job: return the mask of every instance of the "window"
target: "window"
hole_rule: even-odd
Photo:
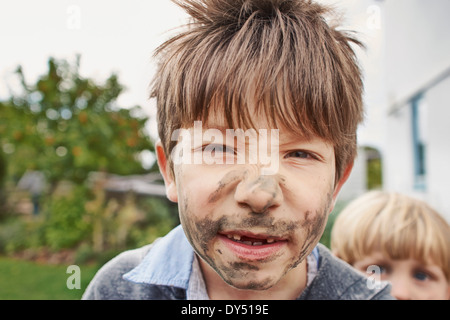
[[[413,146],[414,168],[414,188],[417,190],[426,190],[426,157],[427,127],[426,129],[427,121],[427,106],[421,93],[413,99],[411,103],[412,111],[412,128]]]

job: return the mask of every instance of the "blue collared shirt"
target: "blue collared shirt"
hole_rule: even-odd
[[[187,290],[191,273],[194,256],[194,251],[187,239],[181,225],[174,229],[165,236],[154,243],[152,248],[139,265],[123,276],[124,279],[137,283],[180,287]]]
[[[126,299],[157,300],[162,299],[173,300],[196,299],[209,299],[201,271],[196,256],[180,225],[162,238],[149,245],[123,252],[104,265],[95,275],[83,295],[82,299],[110,299],[119,300]],[[390,286],[386,284],[372,288],[367,288],[367,277],[350,266],[337,258],[324,246],[319,243],[313,251],[307,258],[308,268],[308,283],[298,300],[318,300],[325,299],[329,300],[366,299],[393,299],[389,294]],[[316,265],[318,270],[313,270]],[[313,272],[313,282],[311,276]]]

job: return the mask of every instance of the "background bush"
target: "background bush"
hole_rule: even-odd
[[[50,249],[55,250],[74,247],[80,243],[88,237],[92,231],[92,227],[85,215],[85,210],[84,206],[87,200],[88,193],[85,187],[81,186],[75,186],[71,193],[62,196],[54,195],[50,196],[46,202],[45,206],[42,213],[44,215],[42,225],[44,239],[42,245],[47,245]]]

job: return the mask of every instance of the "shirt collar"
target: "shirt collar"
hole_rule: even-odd
[[[129,272],[123,275],[123,278],[132,282],[139,283],[156,285],[173,286],[187,289],[192,269],[192,265],[194,256],[194,252],[184,233],[181,225],[175,228],[164,237],[155,242],[147,255],[143,258],[142,262]]]
[[[209,298],[201,269],[200,270],[199,259],[196,255],[193,260],[192,270],[187,291],[186,292],[186,300],[209,300]]]

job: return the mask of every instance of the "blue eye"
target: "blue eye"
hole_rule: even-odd
[[[386,266],[379,265],[381,275],[382,274],[386,274],[388,272],[388,268],[384,267]]]
[[[312,156],[311,155],[311,154],[307,152],[301,151],[294,151],[289,153],[284,157],[287,158],[291,157],[295,158],[306,159]]]
[[[203,147],[204,152],[205,151],[209,151],[209,152],[213,151],[214,153],[218,152],[223,153],[228,153],[235,154],[235,150],[225,145],[214,144],[210,144]]]
[[[225,147],[225,151],[224,149],[225,152],[234,154],[236,153],[234,148],[231,148],[227,146],[223,146]]]
[[[420,281],[424,281],[428,279],[429,279],[429,275],[424,272],[418,271],[416,272],[414,272],[413,277],[418,280]]]

